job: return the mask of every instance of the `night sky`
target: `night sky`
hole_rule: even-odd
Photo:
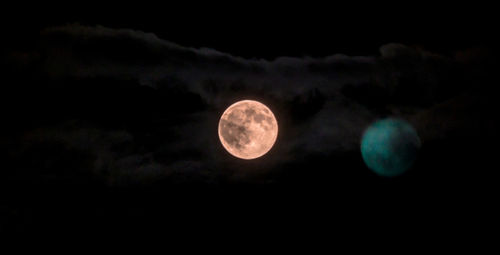
[[[161,234],[174,233],[209,235],[214,228],[230,231],[258,230],[269,234],[268,229],[304,233],[330,229],[352,235],[373,223],[385,228],[465,230],[487,224],[497,201],[498,103],[498,63],[494,14],[488,6],[464,6],[415,4],[359,6],[355,4],[334,4],[330,7],[272,6],[238,4],[225,9],[214,6],[117,7],[112,5],[96,7],[90,3],[74,3],[63,11],[54,7],[42,6],[25,10],[17,5],[2,21],[4,29],[1,47],[2,84],[0,148],[0,232],[15,235],[75,234],[112,236],[119,233],[140,232]],[[217,132],[219,117],[230,104],[243,99],[259,100],[273,111],[279,126],[278,140],[268,154],[254,160],[241,160],[230,155],[221,145]],[[363,133],[373,122],[387,118],[403,119],[415,129],[421,142],[416,159],[407,172],[395,177],[379,176],[364,164],[360,149]]]

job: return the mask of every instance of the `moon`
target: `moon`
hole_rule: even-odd
[[[415,130],[410,124],[403,120],[397,119],[389,118],[377,121],[370,126],[365,132],[362,138],[361,147],[361,151],[363,159],[367,166],[377,174],[381,176],[392,177],[400,175],[407,171],[411,166],[417,157],[417,153],[422,143]]]
[[[232,155],[239,158],[248,160],[260,157],[267,153],[272,147],[277,139],[278,129],[276,118],[270,109],[265,105],[257,101],[249,100],[245,100],[234,103],[225,110],[220,119],[218,129],[219,138],[224,148]]]

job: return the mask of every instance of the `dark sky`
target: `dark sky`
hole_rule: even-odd
[[[307,55],[319,57],[339,53],[351,55],[365,55],[376,54],[379,46],[386,43],[396,42],[424,47],[449,53],[454,50],[486,44],[493,44],[496,16],[493,9],[480,1],[466,4],[451,4],[432,1],[424,1],[404,3],[382,2],[373,3],[339,2],[320,5],[306,4],[289,4],[253,3],[233,5],[230,9],[225,5],[197,3],[195,8],[189,3],[177,3],[161,8],[148,5],[117,5],[109,3],[83,1],[70,4],[62,9],[56,5],[36,4],[28,10],[16,4],[11,7],[12,13],[6,13],[4,26],[21,37],[27,36],[27,31],[36,33],[40,28],[75,22],[88,25],[101,25],[114,28],[129,28],[154,33],[161,38],[189,47],[208,47],[239,56],[271,59],[280,56],[300,56]],[[17,37],[16,44],[22,42]]]
[[[483,223],[491,213],[491,203],[496,190],[494,165],[495,143],[498,137],[496,82],[497,52],[494,37],[494,13],[486,6],[460,6],[430,3],[378,4],[336,4],[322,7],[239,4],[227,9],[201,5],[160,7],[120,6],[75,2],[63,9],[42,5],[27,9],[14,5],[3,23],[6,37],[2,42],[2,130],[0,144],[3,166],[0,172],[0,232],[15,234],[71,233],[112,235],[129,231],[162,233],[161,229],[264,228],[268,226],[312,229],[313,225],[351,230],[377,224],[393,227],[406,223],[409,228],[439,225],[449,230],[475,227],[463,215]],[[217,126],[220,115],[230,104],[242,99],[258,100],[269,106],[277,117],[280,131],[276,144],[268,154],[256,160],[244,161],[233,157],[224,150],[217,137]],[[404,119],[416,129],[422,143],[417,159],[408,172],[393,178],[378,176],[365,165],[359,150],[362,134],[372,122],[389,117]]]

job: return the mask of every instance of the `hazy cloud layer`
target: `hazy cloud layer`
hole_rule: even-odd
[[[12,161],[28,157],[33,162],[47,165],[47,169],[52,169],[59,159],[51,154],[46,158],[35,158],[38,152],[57,146],[76,155],[75,160],[88,168],[87,174],[97,176],[113,186],[163,181],[182,182],[222,182],[230,180],[257,181],[272,181],[270,173],[278,166],[301,160],[312,155],[326,157],[338,154],[357,152],[362,132],[370,123],[379,118],[393,116],[424,123],[442,111],[441,105],[468,89],[466,82],[469,74],[461,71],[463,66],[470,62],[467,58],[440,55],[399,44],[382,45],[378,55],[353,57],[339,54],[322,58],[303,58],[283,57],[270,61],[236,57],[210,49],[195,49],[183,47],[140,31],[70,25],[45,29],[41,32],[39,46],[30,52],[14,53],[6,57],[11,69],[11,79],[18,81],[22,90],[14,89],[14,96],[28,95],[27,100],[37,93],[50,103],[41,104],[42,111],[36,113],[41,123],[24,135],[11,139],[19,139],[22,145],[13,152]],[[219,118],[226,107],[240,99],[260,100],[274,111],[280,126],[278,141],[269,154],[253,162],[242,162],[229,155],[219,143],[216,130]],[[434,134],[427,132],[423,142],[440,135],[439,128],[448,131],[455,128],[452,122],[446,122],[446,127],[436,127]],[[54,104],[67,109],[62,112],[54,112]],[[28,73],[35,81],[18,76]],[[425,124],[418,124],[416,129],[425,128]],[[243,168],[249,171],[234,171]]]

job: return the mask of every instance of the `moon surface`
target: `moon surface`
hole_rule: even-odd
[[[236,157],[243,159],[254,159],[262,156],[268,152],[272,147],[277,139],[278,129],[276,118],[268,107],[258,101],[248,100],[243,100],[233,104],[226,109],[220,119],[218,129],[219,138],[224,148],[231,154]]]
[[[363,159],[367,166],[378,175],[390,177],[400,175],[409,169],[417,157],[417,153],[421,145],[420,139],[412,126],[404,120],[390,118],[377,121],[370,126],[365,132],[362,138],[361,145],[361,151]]]

